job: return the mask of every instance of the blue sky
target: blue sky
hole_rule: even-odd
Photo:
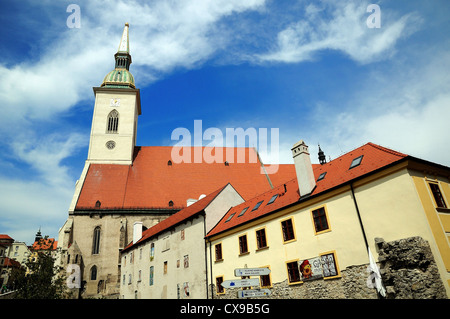
[[[125,21],[130,23],[130,49],[133,60],[130,69],[141,92],[142,112],[138,125],[137,145],[174,145],[171,135],[176,128],[194,129],[194,120],[202,120],[203,129],[218,128],[225,134],[227,128],[275,128],[279,130],[279,153],[261,152],[263,162],[291,163],[290,147],[302,138],[309,144],[313,162],[317,163],[317,143],[331,159],[370,141],[427,160],[450,166],[450,150],[448,146],[450,109],[450,52],[449,25],[450,7],[448,1],[293,1],[248,0],[182,1],[45,1],[7,0],[0,3],[0,18],[2,22],[0,48],[1,96],[0,139],[0,231],[30,245],[39,226],[44,234],[55,238],[66,219],[75,184],[86,161],[94,99],[93,87],[100,86],[104,76],[114,68],[114,58]],[[378,4],[381,15],[381,28],[368,28],[366,21],[371,14],[366,8],[371,4]],[[67,7],[73,3],[80,7],[80,28],[69,28]]]

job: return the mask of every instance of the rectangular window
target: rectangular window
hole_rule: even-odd
[[[318,181],[319,181],[325,178],[325,175],[328,173],[326,172],[322,173],[321,173],[317,180]]]
[[[288,277],[289,283],[293,283],[300,282],[300,275],[299,271],[298,262],[296,261],[292,262],[289,262],[286,264],[287,266]]]
[[[183,228],[181,231],[181,240],[184,240],[185,238],[185,231]]]
[[[240,254],[243,254],[248,253],[247,238],[247,236],[245,235],[239,237],[239,246]]]
[[[217,294],[221,294],[225,293],[224,289],[221,284],[224,280],[223,281],[223,276],[219,277],[216,277],[216,292]]]
[[[436,203],[437,207],[443,208],[447,208],[445,201],[441,192],[438,184],[436,183],[429,183],[430,187]]]
[[[139,254],[139,258],[141,261],[142,257],[142,251],[143,251],[141,247],[140,249]]]
[[[329,254],[324,254],[320,256],[323,270],[323,274],[324,278],[337,276],[339,275],[334,253],[327,253]]]
[[[154,258],[155,248],[154,243],[151,243],[150,250],[150,260],[151,262]]]
[[[220,243],[215,245],[215,261],[219,261],[223,260],[222,249],[222,244]]]
[[[139,270],[138,273],[138,282],[142,281],[141,280],[141,270]]]
[[[314,224],[315,229],[316,233],[324,231],[329,229],[326,212],[324,206],[320,208],[313,211],[312,212]]]
[[[259,249],[266,248],[267,246],[266,236],[265,229],[261,229],[256,231],[257,247]]]
[[[188,268],[189,266],[189,257],[190,256],[186,255],[184,257],[184,268]]]
[[[293,226],[292,219],[289,219],[281,222],[282,228],[283,238],[284,242],[286,242],[295,239],[294,231]]]
[[[154,266],[151,266],[150,269],[150,273],[149,284],[151,287],[154,283]]]
[[[163,274],[167,274],[168,263],[166,260],[164,263]]]
[[[125,274],[123,274],[122,281],[122,285],[126,285],[125,284],[126,277]]]
[[[269,273],[268,275],[264,275],[260,276],[260,284],[262,288],[272,287],[271,286],[271,278]]]
[[[165,236],[167,237],[163,238],[162,251],[163,252],[169,250],[170,248],[169,236]]]

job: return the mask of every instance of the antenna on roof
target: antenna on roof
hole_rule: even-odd
[[[261,166],[267,179],[269,183],[271,188],[273,189],[274,188],[269,176],[268,175],[265,168],[263,163],[256,148],[257,147],[253,147],[253,149],[254,149],[261,164]]]

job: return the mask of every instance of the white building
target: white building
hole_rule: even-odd
[[[204,239],[207,234],[230,208],[243,202],[244,200],[231,184],[227,185],[208,195],[196,201],[188,200],[188,206],[182,210],[149,229],[142,231],[142,223],[138,222],[134,223],[133,242],[123,249],[121,253],[121,266],[120,297],[126,299],[136,298],[141,299],[202,299],[209,298],[208,294],[209,276],[206,264],[208,250]]]

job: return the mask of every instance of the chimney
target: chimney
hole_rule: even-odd
[[[304,196],[310,194],[314,189],[316,185],[309,153],[308,151],[308,147],[302,139],[294,145],[291,150],[292,150],[297,179],[299,188],[300,196]]]
[[[133,244],[134,244],[139,240],[142,238],[142,227],[143,223],[141,222],[134,222],[133,227]]]

